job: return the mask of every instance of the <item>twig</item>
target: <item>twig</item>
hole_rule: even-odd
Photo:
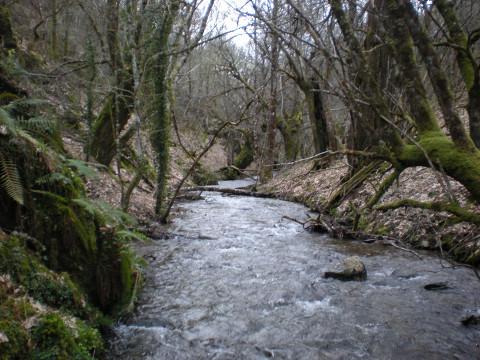
[[[396,244],[392,241],[386,241],[382,242],[386,245],[389,245],[400,250],[411,253],[412,254],[419,258],[421,260],[423,260],[423,258],[416,252],[410,249],[403,247],[400,246]]]

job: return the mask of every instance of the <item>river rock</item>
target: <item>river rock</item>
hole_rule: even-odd
[[[338,272],[330,271],[324,273],[324,278],[332,278],[344,281],[363,281],[367,279],[367,273],[366,268],[364,264],[357,255],[356,256],[348,257],[344,259],[343,264],[343,270]]]

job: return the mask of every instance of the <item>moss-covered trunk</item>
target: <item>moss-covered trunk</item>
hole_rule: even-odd
[[[455,143],[444,134],[440,132],[424,133],[415,145],[407,145],[398,156],[398,160],[403,167],[421,166],[430,167],[429,159],[434,165],[459,182],[469,191],[475,200],[480,202],[480,150],[468,151],[458,147]]]
[[[449,42],[453,45],[456,52],[456,56],[457,64],[468,92],[468,103],[467,110],[469,115],[470,135],[477,148],[480,148],[480,65],[476,59],[472,48],[475,42],[470,42],[469,37],[463,27],[455,11],[454,3],[447,0],[436,0],[434,3],[443,18],[449,34]]]
[[[162,25],[157,30],[155,41],[156,62],[153,71],[155,94],[155,100],[156,110],[152,125],[151,141],[156,158],[157,176],[157,184],[155,213],[159,216],[162,212],[167,190],[168,170],[171,122],[168,99],[168,87],[169,83],[168,79],[169,59],[169,37],[173,28],[173,23],[180,9],[180,1],[174,0],[171,4],[164,17]]]
[[[295,161],[300,151],[300,139],[299,134],[302,124],[302,112],[300,111],[290,115],[286,114],[281,118],[277,118],[277,126],[282,136],[284,143],[285,156],[286,160],[291,161]]]
[[[107,40],[109,51],[110,63],[114,79],[113,88],[93,126],[93,138],[90,143],[90,152],[101,164],[109,166],[119,149],[117,138],[124,128],[130,118],[134,105],[134,82],[132,66],[127,61],[123,61],[118,37],[119,31],[119,2],[116,0],[107,0]]]
[[[134,101],[132,94],[133,90],[133,78],[130,71],[126,71],[124,80],[120,83],[119,89],[111,93],[107,98],[104,106],[93,125],[93,138],[91,141],[91,145],[90,153],[98,162],[104,165],[109,166],[115,156],[117,151],[116,136],[120,133],[127,123],[131,115],[133,109]]]
[[[398,138],[392,143],[393,148],[383,150],[384,158],[389,158],[398,171],[411,166],[420,166],[433,167],[444,172],[464,185],[475,200],[480,201],[480,152],[473,146],[454,109],[448,81],[440,66],[430,39],[425,34],[418,21],[416,13],[408,11],[408,6],[412,6],[411,2],[406,0],[385,0],[386,8],[385,15],[381,18],[389,38],[389,47],[395,58],[402,75],[400,79],[404,87],[409,106],[410,118],[417,131],[416,138],[408,137],[405,141]],[[345,14],[340,0],[330,0],[333,13],[337,20],[347,43],[356,58],[352,59],[361,75],[371,84],[365,91],[370,97],[369,105],[375,108],[378,115],[388,123],[391,113],[388,104],[379,90],[377,82],[372,80],[372,72]],[[444,117],[449,134],[443,133],[433,110],[432,99],[429,98],[421,75],[416,53],[417,47],[427,67],[428,73]]]

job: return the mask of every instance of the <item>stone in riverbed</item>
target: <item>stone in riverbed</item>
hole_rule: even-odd
[[[329,271],[324,273],[324,278],[332,278],[344,281],[363,281],[367,279],[367,272],[365,266],[358,256],[353,256],[344,259],[343,264],[343,270],[338,272]]]

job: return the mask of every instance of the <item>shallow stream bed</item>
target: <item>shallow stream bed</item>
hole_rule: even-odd
[[[146,282],[135,313],[129,321],[114,328],[117,336],[112,342],[110,359],[422,359],[480,359],[480,328],[465,328],[460,321],[466,312],[480,308],[480,282],[470,269],[453,267],[433,256],[423,255],[423,261],[412,254],[391,247],[335,240],[305,231],[302,226],[283,217],[305,219],[308,211],[304,206],[278,200],[225,196],[215,193],[204,193],[205,200],[179,204],[179,213],[171,227],[172,236],[166,240],[156,240],[137,249],[149,262]],[[322,278],[323,272],[333,269],[344,257],[358,254],[367,267],[368,280],[364,282],[344,282]],[[424,285],[436,282],[447,282],[451,289],[437,291],[426,291]]]

